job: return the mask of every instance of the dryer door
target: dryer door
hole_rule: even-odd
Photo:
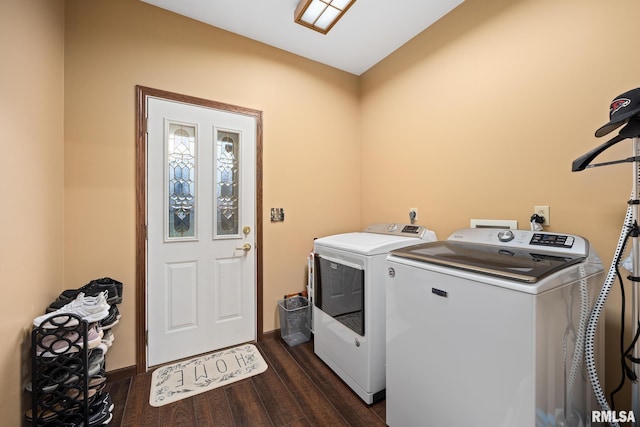
[[[315,289],[314,302],[317,307],[358,334],[364,337],[365,331],[364,281],[365,277],[364,267],[347,261],[316,254],[315,258]]]

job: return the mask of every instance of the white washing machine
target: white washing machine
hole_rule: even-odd
[[[386,422],[391,427],[491,426],[498,427],[591,426],[591,410],[598,409],[584,366],[584,339],[591,308],[604,279],[601,261],[585,239],[579,236],[519,230],[478,229],[457,230],[445,241],[427,243],[392,251],[387,259],[386,285],[387,319]],[[599,372],[603,373],[603,330],[601,324],[597,337],[596,350]]]
[[[422,226],[394,224],[374,224],[359,232],[340,234],[314,240],[314,278],[313,315],[314,351],[361,399],[370,404],[384,397],[385,381],[385,263],[388,251],[426,241],[436,241],[435,233]]]

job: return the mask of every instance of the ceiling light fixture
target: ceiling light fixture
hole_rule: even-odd
[[[356,0],[301,0],[296,8],[294,15],[294,21],[299,24],[312,29],[321,33],[326,34],[344,14]]]

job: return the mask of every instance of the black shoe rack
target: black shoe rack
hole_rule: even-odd
[[[75,314],[60,314],[49,318],[38,327],[32,329],[32,380],[31,385],[32,409],[26,413],[27,420],[34,426],[57,426],[78,425],[89,426],[89,408],[90,396],[88,364],[89,354],[87,338],[88,334],[88,323]]]
[[[120,317],[116,305],[122,302],[122,283],[107,277],[100,279],[96,279],[79,289],[70,289],[63,292],[46,310],[50,315],[31,330],[31,382],[26,386],[26,390],[31,393],[32,407],[25,413],[26,423],[33,426],[60,426],[73,427],[109,424],[112,418],[113,403],[108,392],[103,391],[106,385],[105,355],[113,340],[112,327],[118,323]],[[80,292],[96,298],[102,292],[110,307],[108,315],[99,321],[89,323],[82,317],[73,313],[73,309],[64,310],[65,306],[78,297]]]

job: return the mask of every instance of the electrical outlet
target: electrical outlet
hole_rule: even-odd
[[[549,226],[550,224],[550,210],[549,206],[534,206],[534,213],[540,216],[544,217],[544,221],[543,225],[545,226]]]
[[[418,208],[409,208],[409,217],[410,221],[417,221],[418,219]]]

